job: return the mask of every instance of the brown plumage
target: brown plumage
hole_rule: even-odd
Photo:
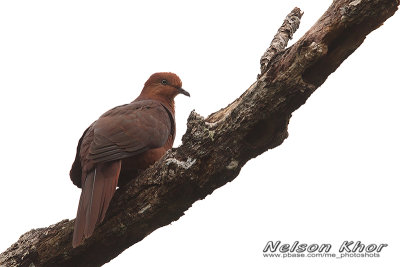
[[[113,108],[105,113],[86,129],[79,141],[75,160],[70,171],[70,177],[74,184],[82,188],[75,224],[72,245],[77,248],[86,238],[91,236],[96,226],[103,221],[108,207],[117,187],[126,183],[137,175],[139,171],[145,169],[164,155],[167,150],[171,148],[175,137],[175,119],[174,100],[175,96],[181,93],[190,97],[188,92],[182,89],[182,83],[178,76],[172,73],[154,73],[145,84],[140,95],[131,103]]]

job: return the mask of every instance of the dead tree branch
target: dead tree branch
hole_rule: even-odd
[[[288,43],[290,39],[292,39],[294,34],[299,27],[301,18],[304,13],[298,8],[294,8],[287,16],[284,21],[281,27],[279,28],[270,45],[263,55],[260,60],[260,66],[261,72],[260,76],[266,72],[269,63],[273,56],[282,51],[286,48]]]
[[[287,128],[292,112],[299,108],[308,98],[347,57],[359,47],[367,35],[395,13],[399,4],[399,0],[335,0],[318,22],[298,41],[292,46],[284,50],[288,40],[299,25],[301,14],[300,9],[295,9],[288,17],[261,61],[261,74],[256,82],[239,98],[227,107],[211,115],[205,119],[193,111],[188,118],[187,131],[183,137],[181,146],[168,152],[162,159],[125,187],[119,189],[113,199],[105,220],[82,246],[72,249],[71,242],[74,221],[65,220],[46,228],[36,229],[24,234],[17,242],[0,255],[0,266],[99,266],[111,260],[127,248],[141,240],[156,229],[179,219],[194,202],[205,197],[237,176],[243,165],[249,160],[282,143],[288,135]]]

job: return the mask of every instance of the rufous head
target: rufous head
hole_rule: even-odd
[[[180,79],[176,74],[168,72],[161,72],[152,74],[146,82],[140,96],[143,97],[156,98],[154,99],[162,98],[171,101],[179,94],[184,94],[182,95],[190,96],[190,94],[182,88],[182,83]]]

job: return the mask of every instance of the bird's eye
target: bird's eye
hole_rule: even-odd
[[[167,85],[167,80],[164,79],[160,82],[164,85]]]

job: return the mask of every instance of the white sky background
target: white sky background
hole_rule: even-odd
[[[174,147],[178,146],[186,127],[186,119],[192,109],[205,116],[229,104],[254,82],[259,71],[259,60],[286,15],[297,5],[305,12],[295,40],[304,34],[330,5],[331,1],[205,1],[197,2],[131,1],[0,1],[0,106],[1,122],[0,251],[4,251],[26,231],[75,217],[80,191],[71,182],[68,174],[75,156],[78,139],[89,124],[110,108],[133,100],[140,92],[145,81],[153,72],[170,71],[178,73],[191,97],[178,96],[176,100],[177,136]],[[400,266],[399,189],[400,113],[398,75],[400,58],[399,39],[400,14],[396,14],[380,28],[368,36],[366,40],[311,97],[304,106],[294,113],[289,126],[289,138],[280,146],[248,162],[234,181],[217,190],[204,200],[195,203],[181,219],[156,231],[112,261],[106,266],[382,266]],[[388,243],[380,258],[366,259],[267,259],[262,256],[263,247],[269,240],[290,243],[297,240],[307,243],[332,243],[337,249],[344,240],[361,241],[365,243]]]

